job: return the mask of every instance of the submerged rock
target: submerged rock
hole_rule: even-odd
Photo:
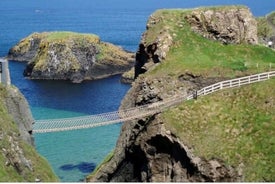
[[[117,74],[120,74],[130,69],[133,65],[134,61],[132,53],[126,51],[119,47],[112,44],[100,41],[98,36],[90,34],[82,34],[70,32],[44,32],[42,33],[34,33],[20,41],[17,45],[10,49],[8,55],[8,59],[18,61],[26,61],[28,63],[24,72],[24,76],[34,79],[44,79],[65,80],[69,80],[76,83],[82,82],[84,80],[90,80],[102,78]]]

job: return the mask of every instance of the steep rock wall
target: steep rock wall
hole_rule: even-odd
[[[22,94],[16,87],[12,86],[7,86],[7,92],[4,99],[4,102],[9,114],[13,117],[13,119],[17,125],[20,132],[20,135],[21,139],[25,141],[31,145],[34,145],[34,141],[32,135],[32,125],[34,122],[34,120],[31,113],[28,102]]]

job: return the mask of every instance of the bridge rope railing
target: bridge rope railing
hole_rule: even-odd
[[[73,130],[78,129],[89,128],[106,125],[112,124],[144,117],[150,115],[154,114],[159,112],[167,106],[170,106],[171,102],[173,105],[178,98],[173,97],[166,101],[163,101],[152,104],[148,104],[141,106],[130,108],[129,109],[116,111],[105,113],[93,115],[76,117],[70,118],[55,119],[37,120],[33,127],[33,133],[42,133],[60,131]]]
[[[275,76],[275,71],[272,71],[253,75],[220,82],[214,84],[203,88],[197,91],[190,95],[181,96],[177,95],[162,101],[157,102],[152,104],[148,104],[127,109],[99,114],[86,116],[74,117],[70,118],[54,119],[38,120],[34,123],[33,130],[34,133],[41,133],[63,131],[90,128],[107,125],[113,124],[136,119],[144,117],[158,113],[170,107],[183,102],[184,101],[192,99],[218,91],[223,89],[237,87],[244,85],[262,81],[267,80]]]

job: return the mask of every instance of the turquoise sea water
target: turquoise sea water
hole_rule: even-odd
[[[93,33],[99,35],[102,40],[118,45],[127,50],[134,51],[136,50],[142,34],[145,30],[148,17],[157,9],[164,8],[191,8],[201,6],[215,5],[238,4],[247,5],[255,16],[262,16],[270,12],[275,10],[275,0],[254,1],[250,0],[198,0],[194,1],[180,0],[142,0],[136,1],[120,0],[6,0],[0,0],[0,57],[4,57],[8,52],[11,47],[23,38],[34,32],[53,31],[72,31],[84,33]],[[121,100],[131,86],[120,83],[120,76],[116,76],[101,80],[95,81],[88,81],[81,84],[74,84],[64,81],[35,81],[24,79],[22,75],[24,68],[24,64],[10,61],[10,68],[12,83],[17,86],[24,95],[30,104],[34,119],[60,118],[101,113],[118,110]],[[108,126],[82,130],[55,133],[39,134],[35,134],[35,141],[38,152],[46,158],[62,181],[71,182],[80,181],[94,169],[115,146],[121,128],[121,124],[117,124]]]
[[[11,74],[11,78],[13,82],[27,98],[31,106],[31,109],[34,119],[50,119],[72,117],[95,114],[106,112],[114,111],[119,108],[120,102],[130,86],[120,83],[120,75],[96,81],[88,81],[81,84],[75,84],[65,81],[49,81],[29,80],[22,78],[22,71],[25,65],[17,62],[10,62]],[[120,131],[121,123],[107,126],[88,129],[50,133],[38,134],[34,134],[36,147],[39,153],[47,159],[56,173],[59,177],[61,181],[72,182],[83,180],[108,154],[108,153],[114,149]]]
[[[83,129],[79,130],[40,134],[36,134],[35,138],[36,140],[36,147],[41,154],[46,156],[47,159],[51,164],[55,171],[62,181],[78,181],[82,179],[87,175],[105,158],[115,145],[118,135],[120,131],[121,124],[115,124],[113,125],[93,128],[91,129]],[[47,111],[64,116],[68,115],[68,117],[73,115],[77,116],[82,114],[66,111],[62,111],[54,109],[45,109]],[[33,109],[34,114],[36,110],[41,111],[40,109]]]

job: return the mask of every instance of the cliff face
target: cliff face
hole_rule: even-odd
[[[109,43],[101,42],[98,36],[93,35],[72,33],[70,32],[51,32],[47,33],[35,33],[20,41],[17,45],[10,49],[8,56],[9,60],[24,61],[28,61],[28,64],[24,72],[24,75],[33,79],[45,79],[70,80],[77,83],[86,80],[92,80],[122,73],[130,69],[133,64],[133,54],[125,51],[120,48]]]
[[[242,76],[255,72],[255,68],[245,67],[241,61],[237,68],[235,65],[237,60],[253,60],[266,51],[274,57],[273,51],[252,46],[246,43],[255,44],[257,39],[256,31],[248,34],[249,25],[245,20],[250,20],[252,15],[246,7],[230,7],[206,8],[191,10],[168,10],[158,11],[151,15],[147,25],[147,29],[143,36],[141,44],[145,46],[148,61],[142,66],[136,63],[144,74],[139,73],[137,78],[123,100],[120,108],[125,109],[146,104],[157,102],[176,95],[183,96],[187,94],[191,94],[196,90],[222,80],[235,76]],[[221,155],[230,152],[231,148],[221,154],[215,154],[211,157],[202,156],[204,152],[195,151],[197,147],[201,147],[200,143],[210,147],[217,141],[213,137],[217,134],[225,134],[217,131],[210,135],[207,133],[216,130],[216,126],[205,130],[201,127],[206,137],[210,137],[208,142],[201,136],[196,147],[191,141],[193,135],[200,134],[194,127],[184,131],[191,133],[190,140],[186,137],[177,135],[176,132],[181,130],[184,125],[177,117],[184,113],[184,118],[189,126],[200,127],[202,122],[208,123],[216,120],[209,120],[205,118],[209,115],[191,107],[191,111],[196,115],[191,116],[189,111],[183,109],[184,103],[181,107],[177,107],[172,117],[176,117],[172,121],[162,113],[134,121],[124,122],[117,144],[111,159],[100,167],[94,174],[87,178],[87,181],[122,182],[134,181],[145,182],[199,182],[204,181],[229,182],[244,181],[244,161],[239,156],[237,150],[234,156],[238,160],[236,165],[223,160]],[[195,18],[199,11],[202,18],[211,15],[215,20],[208,19],[213,29],[204,37],[200,36],[201,32],[194,30],[193,19],[200,29],[202,20]],[[226,33],[227,29],[223,22],[225,19],[229,25],[233,20],[236,29],[227,36],[214,37],[213,32],[221,32]],[[212,106],[203,106],[209,114],[214,113],[210,110],[214,107],[221,109],[213,100]],[[266,62],[271,62],[271,58],[264,57],[260,62],[264,66]],[[230,43],[237,43],[231,51]],[[216,124],[221,124],[227,119],[221,119]],[[254,20],[251,20],[251,26],[254,31]],[[223,97],[227,95],[226,91],[219,101],[223,101]],[[176,128],[171,128],[167,124],[173,124]],[[227,117],[227,114],[222,114],[218,117]],[[230,106],[234,107],[234,103],[228,102]],[[197,120],[197,114],[203,117]],[[233,120],[229,124],[238,123]],[[247,119],[242,121],[246,122],[252,121]],[[203,23],[209,22],[204,18]],[[222,25],[219,29],[215,25]],[[215,149],[209,151],[215,153]],[[221,31],[221,27],[226,30]],[[214,27],[218,31],[213,31]],[[217,42],[212,39],[222,41]]]
[[[43,159],[35,150],[33,146],[33,141],[31,133],[33,120],[27,103],[23,95],[19,92],[17,88],[9,86],[4,87],[0,84],[0,154],[0,160],[1,164],[0,173],[0,181],[5,182],[35,182],[42,181],[47,182],[51,181],[53,182],[58,180],[46,160]]]
[[[20,132],[20,135],[21,139],[25,141],[34,147],[34,143],[32,135],[32,125],[34,122],[28,103],[25,98],[21,93],[16,87],[7,86],[6,88],[7,92],[4,99],[4,102],[9,114],[13,117],[13,119],[17,125]]]

